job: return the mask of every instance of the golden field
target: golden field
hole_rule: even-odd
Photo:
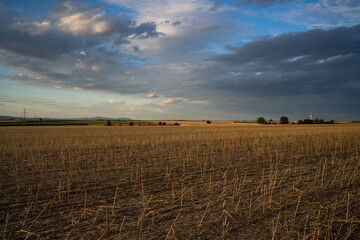
[[[78,126],[0,127],[0,173],[0,238],[5,239],[360,239],[360,125],[276,125],[216,124],[209,126],[141,126]]]

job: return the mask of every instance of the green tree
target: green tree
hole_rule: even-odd
[[[287,116],[284,116],[280,117],[280,124],[289,124],[289,120]]]
[[[111,126],[112,125],[110,120],[107,120],[106,125],[107,126]]]
[[[162,125],[162,122],[159,122],[158,125]]]
[[[265,124],[266,122],[265,118],[260,116],[260,117],[257,118],[257,123],[261,124]]]
[[[130,126],[134,126],[134,122],[130,122],[129,125]]]

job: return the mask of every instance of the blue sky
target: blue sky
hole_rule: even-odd
[[[24,106],[30,116],[71,118],[100,116],[109,117],[127,117],[135,119],[207,119],[230,120],[255,119],[259,116],[275,119],[285,115],[294,120],[306,118],[312,111],[315,117],[345,121],[360,120],[360,26],[360,2],[353,0],[293,1],[287,0],[182,0],[152,0],[40,1],[4,1],[0,1],[0,115],[20,116]]]

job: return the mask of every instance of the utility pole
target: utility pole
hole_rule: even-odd
[[[25,127],[26,114],[26,110],[25,107],[23,112],[24,116],[24,125]]]

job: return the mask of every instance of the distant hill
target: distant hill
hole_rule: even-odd
[[[116,118],[110,118],[98,116],[96,117],[92,117],[74,118],[42,118],[44,120],[100,120],[98,119],[105,120],[118,120],[127,121],[131,121],[132,119],[124,117]],[[0,116],[0,120],[23,120],[23,117],[7,116]],[[34,118],[28,117],[30,118],[26,118],[26,120],[39,120],[40,118]]]

